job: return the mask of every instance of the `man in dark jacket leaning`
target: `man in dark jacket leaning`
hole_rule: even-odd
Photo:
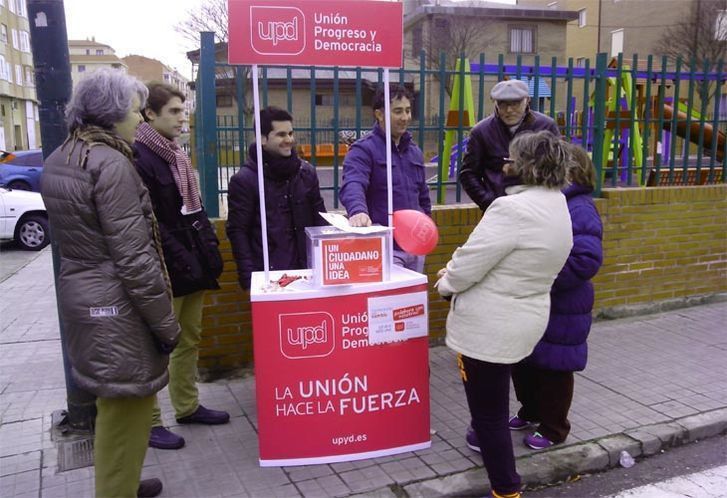
[[[318,213],[326,211],[319,187],[319,181],[314,167],[297,156],[291,115],[285,110],[271,106],[260,111],[267,231],[270,270],[302,269],[307,267],[306,239],[305,228],[311,226],[321,226],[327,224]],[[237,265],[239,284],[244,289],[250,289],[251,272],[263,270],[262,235],[260,217],[256,144],[251,143],[247,162],[230,180],[228,194],[228,219],[226,227]]]
[[[547,130],[559,137],[559,131],[555,122],[550,117],[529,109],[530,100],[527,83],[517,80],[508,80],[497,83],[492,89],[490,95],[496,105],[493,114],[475,125],[471,131],[458,180],[471,198],[484,212],[497,197],[505,195],[505,188],[511,185],[507,182],[519,181],[515,177],[506,178],[502,171],[503,166],[509,155],[509,144],[518,133]]]
[[[201,203],[198,181],[188,157],[174,140],[180,136],[185,119],[184,94],[172,86],[161,83],[149,83],[149,99],[143,112],[145,121],[138,129],[134,146],[137,170],[149,191],[162,240],[163,251],[172,286],[174,311],[181,328],[180,342],[170,357],[169,371],[170,375],[169,393],[178,423],[223,424],[230,420],[227,412],[208,409],[200,404],[196,382],[198,350],[202,327],[202,309],[205,289],[219,289],[217,279],[221,273],[223,264],[218,248],[219,242]],[[185,439],[162,426],[160,408],[155,404],[149,446],[161,449],[177,449],[185,445]]]

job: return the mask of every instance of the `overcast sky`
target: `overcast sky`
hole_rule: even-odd
[[[69,39],[88,39],[95,37],[95,41],[110,45],[119,57],[134,54],[158,59],[169,66],[175,67],[186,77],[191,77],[191,66],[185,55],[186,51],[199,47],[192,45],[174,30],[175,25],[187,18],[190,10],[198,8],[204,0],[125,0],[121,2],[114,2],[106,0],[64,0],[67,29]],[[488,0],[513,4],[516,0]]]

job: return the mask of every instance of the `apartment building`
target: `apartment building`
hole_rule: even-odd
[[[586,58],[594,59],[596,53],[605,52],[614,57],[621,52],[626,60],[631,60],[633,54],[638,54],[642,59],[649,55],[662,56],[660,44],[669,28],[685,22],[694,22],[706,16],[710,18],[709,22],[718,22],[712,11],[716,5],[727,4],[724,0],[518,0],[519,6],[530,6],[556,10],[578,11],[578,18],[568,23],[567,32],[566,55],[575,59],[577,65],[583,65]],[[688,40],[673,40],[675,44],[688,43]]]
[[[195,92],[190,89],[189,80],[185,77],[177,70],[156,59],[151,58],[140,55],[129,55],[121,59],[126,66],[129,74],[134,76],[144,82],[156,81],[169,84],[182,92],[185,96],[185,107],[187,111],[187,116],[191,116],[194,112],[195,106]]]
[[[30,40],[28,16],[25,0],[0,0],[0,150],[22,150],[40,147],[40,133],[34,77],[34,71]]]
[[[90,72],[104,67],[108,68],[119,69],[125,72],[127,71],[127,66],[116,54],[114,49],[108,45],[96,41],[95,37],[88,40],[68,40],[68,45],[72,79],[74,85],[78,82],[85,72]]]

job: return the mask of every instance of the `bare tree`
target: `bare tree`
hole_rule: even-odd
[[[216,42],[227,44],[229,39],[228,24],[228,7],[227,0],[206,0],[200,7],[188,11],[188,18],[176,25],[175,29],[196,48],[200,48],[200,31],[210,31],[214,33]],[[218,66],[216,68],[217,96],[235,96],[235,69],[231,66]],[[246,89],[243,107],[246,116],[251,116],[253,112],[252,93],[250,85],[251,71],[250,66],[241,66],[241,75]]]
[[[484,17],[477,17],[473,8],[471,12],[462,11],[449,15],[440,15],[433,18],[429,26],[430,31],[426,56],[426,65],[430,68],[439,68],[441,63],[440,56],[444,53],[445,67],[449,75],[443,83],[447,92],[451,96],[453,89],[453,79],[450,74],[455,70],[456,62],[463,54],[467,57],[473,57],[483,51],[495,38],[492,21]],[[457,7],[458,11],[464,7],[477,5],[476,0],[467,3],[463,3],[463,7]]]
[[[205,31],[211,31],[215,33],[216,40],[224,43],[228,42],[228,21],[227,0],[206,0],[201,7],[188,11],[188,19],[176,25],[176,31],[181,34],[196,47],[199,47],[200,37],[200,32]]]
[[[691,16],[682,22],[667,28],[655,46],[656,53],[667,56],[670,62],[675,63],[679,58],[684,65],[682,67],[696,71],[715,71],[721,60],[724,64],[727,54],[727,0],[696,0]],[[719,88],[719,84],[697,85],[697,91],[703,101],[709,102]],[[723,71],[727,71],[727,66],[723,66]],[[694,61],[695,67],[690,67]]]

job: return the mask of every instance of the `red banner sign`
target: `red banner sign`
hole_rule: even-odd
[[[383,281],[383,249],[384,237],[372,237],[368,238],[347,238],[322,240],[321,244],[322,260],[321,271],[323,272],[322,279],[323,285],[331,285],[378,282]]]
[[[229,35],[228,60],[231,64],[254,64],[379,67],[398,68],[402,66],[403,42],[402,15],[402,4],[398,2],[319,0],[228,0]]]
[[[326,297],[291,300],[252,302],[260,461],[263,466],[314,464],[376,457],[430,447],[428,349],[426,311],[427,285],[423,284],[396,288],[396,283],[391,290],[337,296],[334,290]],[[402,329],[392,330],[392,312]],[[374,328],[380,340],[374,341],[368,330]]]

